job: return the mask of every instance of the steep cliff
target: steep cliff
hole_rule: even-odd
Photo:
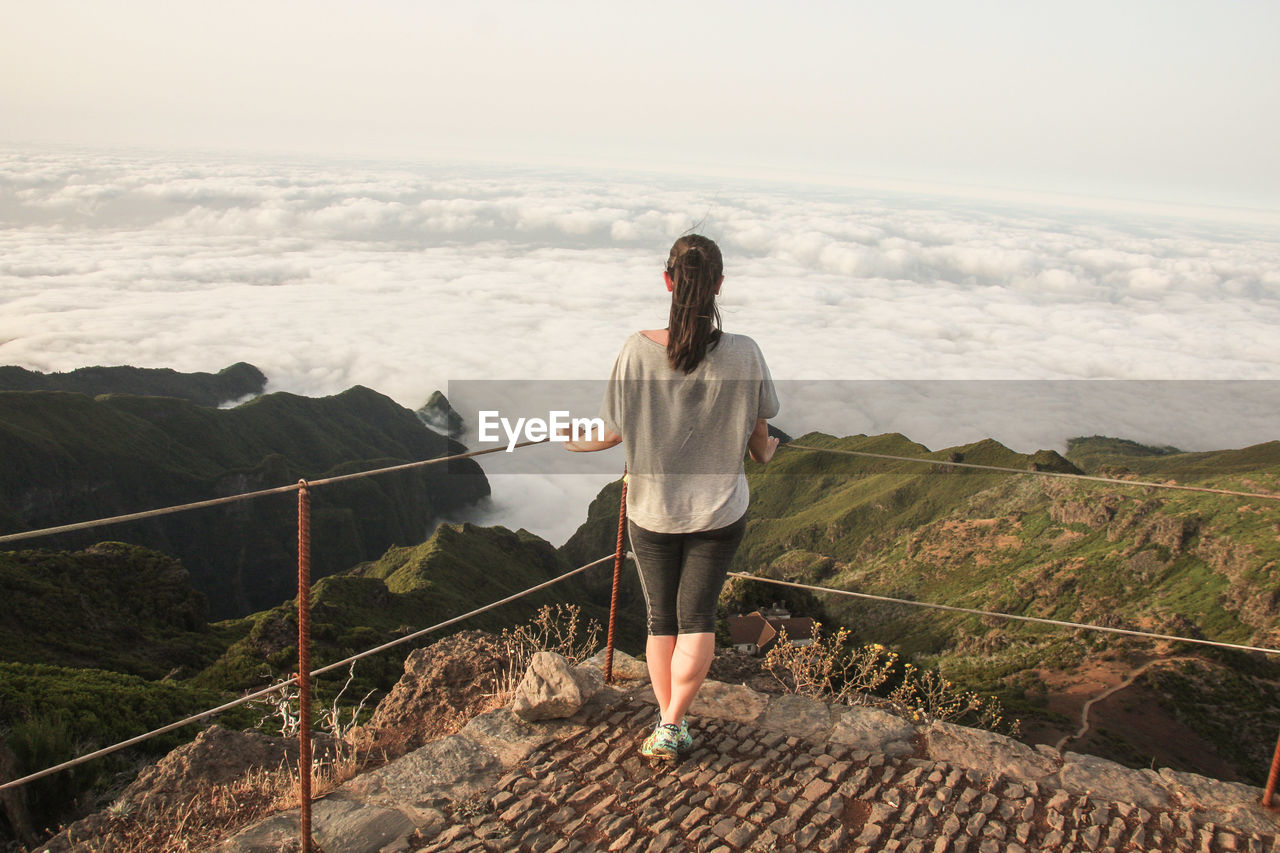
[[[425,428],[412,413],[381,394],[358,386],[335,396],[315,399],[280,393],[260,397],[233,409],[219,410],[172,398],[111,395],[96,397],[60,392],[0,392],[0,530],[19,531],[195,501],[462,452],[464,447]],[[81,548],[107,537],[151,547],[181,559],[215,619],[242,615],[289,598],[295,589],[296,513],[293,495],[281,495],[32,542],[40,547]],[[465,461],[358,480],[315,490],[313,500],[313,574],[320,577],[381,555],[390,545],[419,543],[442,514],[453,513],[488,494],[488,483],[477,464]]]

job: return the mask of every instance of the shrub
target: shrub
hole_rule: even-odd
[[[845,705],[859,703],[895,684],[887,693],[887,700],[914,720],[950,721],[1016,736],[1021,728],[1018,719],[1007,719],[1002,703],[995,696],[983,696],[973,691],[960,691],[936,670],[922,670],[910,663],[900,663],[899,655],[879,644],[852,647],[848,629],[842,628],[832,635],[823,635],[820,624],[815,623],[812,642],[799,646],[783,633],[765,657],[763,665],[787,691]]]
[[[579,664],[594,654],[598,647],[601,624],[592,618],[582,623],[581,609],[577,604],[543,605],[528,622],[503,630],[499,638],[509,660],[508,668],[495,679],[494,691],[495,701],[502,702],[512,695],[533,656],[540,651],[550,651],[561,655],[573,665]]]

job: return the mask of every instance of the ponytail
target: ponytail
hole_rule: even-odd
[[[720,336],[720,317],[715,302],[716,291],[723,273],[723,263],[720,250],[714,242],[701,235],[691,234],[679,238],[671,249],[666,269],[673,283],[668,329],[667,357],[672,369],[690,373],[702,362],[709,348],[713,349]]]

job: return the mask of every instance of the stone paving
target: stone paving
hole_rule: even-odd
[[[1274,817],[1257,805],[1258,789],[1181,773],[1130,770],[1100,759],[1025,745],[988,733],[942,724],[920,727],[878,709],[833,707],[795,696],[765,696],[741,687],[709,682],[695,709],[696,749],[670,765],[640,758],[636,748],[656,719],[642,683],[628,691],[605,688],[569,719],[527,723],[505,708],[476,718],[464,730],[355,780],[315,805],[316,840],[327,853],[435,853],[441,851],[520,851],[554,853],[625,851],[927,853],[1041,853],[1045,851],[1165,851],[1217,853],[1280,851]],[[274,817],[221,846],[226,853],[278,850],[298,825],[295,814]]]

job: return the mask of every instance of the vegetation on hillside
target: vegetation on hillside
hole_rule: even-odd
[[[501,527],[480,527],[467,523],[441,525],[427,541],[417,546],[392,548],[379,559],[316,582],[312,592],[312,659],[315,666],[322,666],[531,587],[572,569],[546,541],[522,529],[514,532]],[[191,683],[211,687],[254,688],[291,673],[296,666],[297,611],[295,599],[245,618],[216,624],[213,631],[227,642],[226,652],[205,670],[194,676]],[[497,609],[472,617],[462,627],[496,632],[534,613],[540,606],[554,602],[589,600],[581,580],[574,578]],[[374,689],[375,699],[401,676],[403,660],[411,649],[435,641],[440,635],[433,635],[359,662],[350,695],[362,696]],[[316,689],[322,700],[339,685],[337,679],[322,680]],[[587,602],[583,614],[607,620],[607,609]]]
[[[179,562],[158,552],[110,541],[76,553],[34,551],[0,552],[0,648],[5,661],[109,670],[155,680],[193,674],[209,665],[222,652],[222,645],[208,629],[204,597],[191,588],[188,575]]]
[[[461,452],[466,448],[425,428],[413,413],[370,389],[356,387],[333,397],[314,399],[287,394],[268,394],[230,410],[216,410],[173,398],[111,395],[96,398],[60,392],[0,392],[0,530],[18,531],[196,501]],[[291,595],[296,571],[296,501],[291,493],[111,527],[109,537],[151,547],[181,559],[215,618],[237,617],[275,604]],[[454,463],[361,479],[314,490],[312,574],[319,577],[377,557],[389,546],[420,543],[435,520],[489,494],[483,471],[469,459]],[[84,548],[102,538],[101,532],[91,531],[40,539],[40,547]]]
[[[154,551],[118,543],[102,543],[80,552],[0,551],[0,736],[17,757],[17,774],[32,772],[222,703],[240,693],[285,679],[297,669],[297,600],[238,619],[206,624],[202,596],[191,589],[181,563]],[[391,548],[382,557],[317,581],[312,590],[312,662],[316,668],[406,635],[560,575],[572,568],[549,543],[523,530],[444,523],[421,545]],[[95,793],[113,787],[114,774],[175,746],[196,733],[193,726],[84,770],[58,775],[31,788],[31,809],[43,826],[91,805]],[[363,715],[400,679],[407,654],[456,629],[406,643],[316,680],[314,714],[333,709],[337,694],[345,687],[341,708],[364,702]],[[501,632],[554,602],[581,602],[572,613],[596,624],[607,619],[607,606],[595,604],[580,576],[470,619],[457,627]],[[262,712],[244,708],[219,719],[225,726],[252,726]]]
[[[754,514],[742,551],[741,566],[760,574],[839,588],[1014,614],[1270,646],[1280,639],[1280,538],[1275,506],[1271,501],[1067,481],[801,451],[784,451],[767,467],[750,469]],[[823,595],[803,602],[812,615],[852,628],[860,641],[886,643],[923,666],[935,666],[964,689],[994,693],[1017,716],[1035,715],[1043,698],[1036,686],[1036,670],[1066,670],[1112,647],[1142,647],[1142,643],[908,607]],[[1067,460],[1088,472],[1269,493],[1280,493],[1280,442],[1231,451],[1184,453],[1102,438],[1073,440]],[[841,438],[810,434],[803,444],[1025,468],[1044,455],[1024,456],[990,441],[932,452],[897,435]],[[1227,749],[1226,731],[1213,737]],[[1189,721],[1200,732],[1211,728]]]
[[[966,462],[1029,470],[1071,471],[1280,494],[1280,441],[1237,450],[1191,453],[1103,437],[1073,439],[1065,458],[1049,450],[1022,455],[991,440],[933,451],[898,434],[839,438],[815,433],[796,439],[800,444],[934,460],[935,465],[782,448],[769,466],[746,465],[752,493],[748,530],[733,568],[761,576],[882,595],[1007,613],[1276,647],[1280,642],[1280,507],[1273,501],[1082,482],[969,469],[947,463]],[[785,600],[794,615],[814,616],[835,630],[849,628],[852,642],[885,645],[923,670],[936,669],[961,690],[996,696],[1010,715],[1073,729],[1075,724],[1047,711],[1044,674],[1067,672],[1103,655],[1130,654],[1143,659],[1177,650],[1146,642],[816,593],[731,578],[721,599],[721,616]],[[1261,722],[1250,747],[1231,742],[1228,730],[1205,723],[1215,698],[1201,686],[1190,701],[1202,712],[1179,714],[1229,755],[1241,755],[1240,776],[1256,780],[1259,763],[1243,764],[1243,756],[1273,746],[1274,734]],[[568,543],[583,553],[611,542],[610,505],[616,525],[616,493],[601,493],[587,522]],[[1255,694],[1280,675],[1280,667],[1262,660],[1259,672],[1243,675]]]
[[[225,696],[216,691],[165,680],[155,681],[99,669],[81,669],[35,664],[0,662],[0,730],[4,744],[14,754],[18,775],[34,772],[183,718],[225,701]],[[100,806],[98,795],[131,777],[139,767],[194,736],[200,728],[194,725],[158,737],[133,749],[99,759],[24,786],[27,805],[38,828],[52,829],[68,815]],[[221,719],[228,726],[246,726],[252,724],[250,712],[236,711]]]

